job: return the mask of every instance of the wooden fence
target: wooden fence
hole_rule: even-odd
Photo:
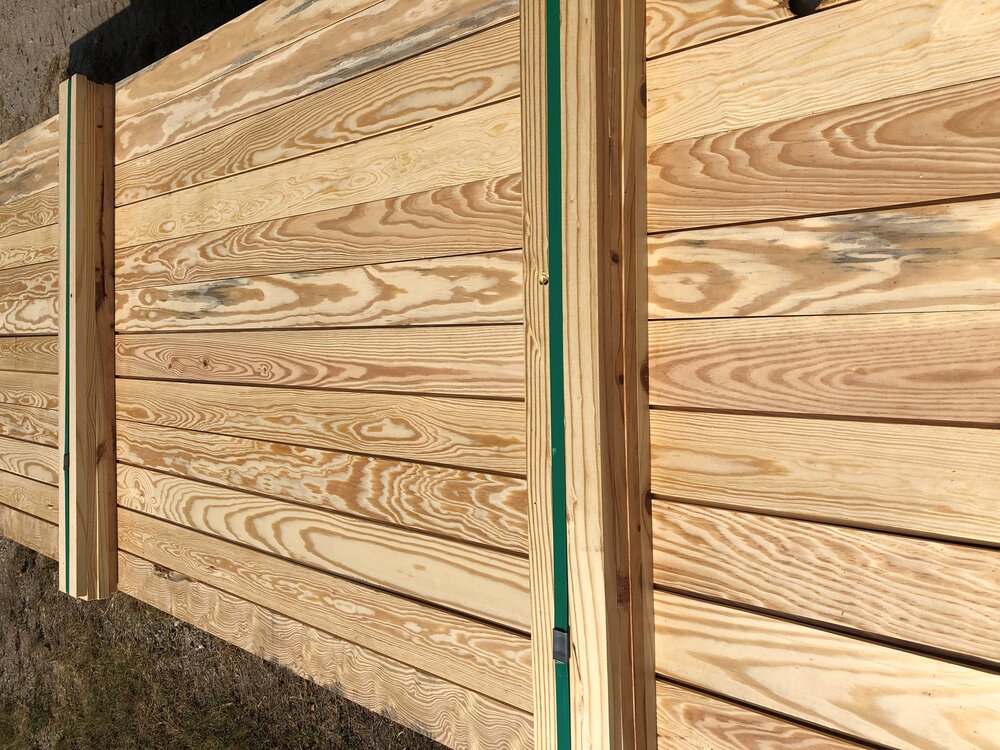
[[[988,750],[1000,747],[1000,507],[997,162],[1000,158],[1000,11],[986,0],[664,0],[562,3],[506,0],[271,0],[110,89],[76,78],[65,87],[60,116],[0,147],[0,533],[61,560],[60,587],[84,599],[120,590],[457,748],[728,750]]]

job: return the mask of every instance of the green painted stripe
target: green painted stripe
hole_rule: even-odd
[[[67,83],[66,142],[66,171],[65,214],[63,218],[65,225],[65,259],[66,277],[63,302],[64,306],[63,318],[65,327],[64,376],[64,403],[62,404],[64,417],[64,446],[63,465],[64,487],[64,552],[65,590],[68,594],[70,587],[70,524],[69,478],[70,419],[69,404],[70,364],[69,360],[70,340],[70,225],[72,190],[71,185],[72,165],[72,133],[73,121],[72,117],[73,85],[71,77]]]

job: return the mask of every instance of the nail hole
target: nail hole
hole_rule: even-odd
[[[817,12],[820,8],[822,0],[790,0],[789,5],[789,10],[796,16],[805,16]]]

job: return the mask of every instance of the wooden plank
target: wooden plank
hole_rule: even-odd
[[[694,690],[660,680],[657,684],[658,750],[862,750],[863,746],[704,694]]]
[[[117,396],[118,419],[138,422],[361,453],[523,475],[525,469],[524,406],[520,403],[381,394],[324,392],[301,390],[129,380],[119,380]]]
[[[256,332],[252,333],[138,334],[116,338],[116,371],[119,377],[129,377],[336,389],[389,391],[524,399],[524,371],[523,328],[519,326],[458,326],[446,328],[403,328],[318,331]]]
[[[367,202],[517,173],[521,170],[519,102],[515,99],[326,151],[125,206],[116,209],[116,246],[124,247]]]
[[[523,553],[528,551],[527,488],[523,479],[314,449],[122,421],[117,426],[118,460],[134,465],[361,517],[390,524]]]
[[[1000,75],[1000,50],[995,43],[1000,27],[1000,16],[991,0],[941,0],[937,2],[906,0],[885,0],[876,3],[856,2],[780,25],[719,41],[679,55],[665,56],[649,64],[649,143],[664,143],[898,97]],[[859,64],[858,50],[865,50],[865,64]]]
[[[120,590],[199,628],[267,660],[274,661],[303,677],[334,690],[352,701],[410,727],[452,748],[495,748],[499,750],[528,750],[533,747],[531,715],[499,701],[479,694],[332,635],[124,552],[119,558]]]
[[[195,329],[241,329],[407,325],[444,325],[490,323],[519,323],[522,318],[522,258],[517,250],[500,253],[374,265],[324,271],[290,273],[144,289],[123,290],[116,294],[116,327],[119,332]]]
[[[54,524],[5,506],[0,506],[0,535],[36,551],[43,555],[52,559],[58,559],[59,554],[58,537],[58,526]]]
[[[914,425],[900,425],[712,414],[652,412],[653,490],[661,496],[726,507],[962,541],[1000,543],[1000,507],[994,500],[1000,482],[1000,434],[994,430]]]
[[[58,262],[47,262],[45,263],[0,270],[0,298],[5,302],[50,297],[58,288]]]
[[[913,312],[1000,309],[1000,200],[983,200],[681,232],[650,237],[650,318],[712,318],[736,316],[819,315],[871,312]]]
[[[51,188],[46,190],[0,205],[0,238],[6,238],[57,223],[58,219],[58,205],[59,201],[57,188]],[[18,242],[12,239],[8,242]]]
[[[482,33],[269,110],[153,152],[118,166],[116,173],[116,203],[120,205],[229,176],[442,117],[516,96],[519,92],[518,41],[519,29],[516,20]]]
[[[58,490],[55,486],[0,470],[0,504],[10,507],[54,524],[58,523],[59,503]]]
[[[48,409],[57,409],[59,402],[59,383],[56,375],[21,372],[0,371],[0,403]]]
[[[450,540],[352,518],[324,510],[253,495],[138,468],[122,466],[117,470],[120,506],[363,583],[406,595],[525,632],[530,630],[527,562],[524,558]]]
[[[116,289],[125,289],[283,273],[312,271],[349,266],[469,254],[518,248],[522,242],[521,175],[512,175],[415,194],[129,248],[117,250]]]
[[[58,415],[55,411],[15,405],[0,403],[0,434],[29,442],[56,447],[58,443]]]
[[[53,261],[57,261],[59,241],[58,225],[52,224],[43,227],[0,238],[0,269],[14,268],[20,266]]]
[[[646,55],[651,58],[778,23],[795,17],[789,9],[787,0],[647,0],[646,17]],[[817,9],[827,9],[851,0],[819,0]]]
[[[882,315],[657,322],[650,327],[650,402],[669,407],[851,416],[945,422],[1000,423],[1000,374],[995,366],[1000,357],[1000,312]]]
[[[58,373],[58,336],[49,337],[0,337],[0,370],[20,372]]]
[[[655,583],[668,588],[767,610],[1000,664],[1000,644],[996,637],[996,623],[1000,615],[1000,557],[995,550],[916,539],[772,517],[656,501],[653,506]]]
[[[129,119],[117,128],[116,162],[123,162],[341,83],[405,58],[415,56],[512,18],[517,14],[517,0],[384,0],[378,3],[350,0],[356,11],[290,44]]]
[[[652,148],[649,155],[649,230],[658,231],[781,218],[988,194],[999,192],[1000,110],[1000,78],[984,81],[782,121]]]
[[[0,145],[0,204],[57,186],[58,181],[58,165],[59,127],[58,116],[54,116]]]
[[[41,482],[54,485],[58,482],[61,469],[61,457],[59,451],[55,448],[17,440],[0,435],[0,471],[14,474]]]
[[[47,297],[32,299],[15,300],[10,302],[0,302],[0,336],[43,335],[57,334],[58,330],[59,301],[55,293]]]
[[[115,591],[117,577],[115,445],[114,434],[114,287],[113,204],[114,86],[94,83],[77,74],[60,86],[60,233],[64,243],[60,250],[59,285],[61,299],[59,327],[60,359],[59,382],[61,452],[65,462],[60,481],[61,494],[60,535],[64,547],[60,555],[59,590],[86,601],[108,597]]]
[[[357,644],[526,711],[531,711],[530,645],[527,637],[398,596],[358,584],[313,569],[121,508],[119,519],[120,549],[127,552]]]
[[[995,750],[1000,744],[1000,675],[815,628],[658,591],[656,595],[657,670],[665,676],[868,741],[903,750]]]

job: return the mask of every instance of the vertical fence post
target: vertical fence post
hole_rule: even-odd
[[[64,464],[60,485],[60,590],[85,600],[108,597],[117,585],[117,543],[114,423],[114,307],[113,291],[114,231],[114,86],[96,84],[77,74],[63,83],[60,89],[60,439]]]

